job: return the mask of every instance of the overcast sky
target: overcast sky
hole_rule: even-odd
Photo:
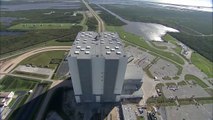
[[[213,5],[212,4],[212,0],[140,0],[143,1],[150,1],[157,2],[168,3],[177,4],[186,5],[201,6],[212,7]]]

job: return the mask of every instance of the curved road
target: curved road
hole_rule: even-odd
[[[48,47],[40,48],[33,50],[29,52],[27,52],[7,62],[3,64],[0,68],[0,79],[1,79],[6,75],[4,74],[8,74],[13,68],[17,66],[20,62],[28,57],[29,57],[38,53],[50,51],[59,50],[70,50],[71,48],[71,46],[50,46]]]

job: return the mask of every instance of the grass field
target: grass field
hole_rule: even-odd
[[[195,53],[193,51],[191,58],[191,62],[203,72],[210,78],[213,78],[213,62],[211,62],[207,59],[200,55],[201,54]]]
[[[182,85],[187,85],[185,81],[180,81],[182,82],[178,82],[177,85],[184,86]]]
[[[152,52],[156,53],[175,62],[179,64],[183,65],[184,63],[183,59],[178,56],[174,54],[169,52],[161,51],[152,47],[149,46],[147,42],[140,37],[136,35],[123,31],[125,30],[121,27],[111,26],[106,26],[106,29],[110,31],[117,32],[118,32],[121,38],[122,39],[131,43],[136,44],[136,45],[151,51]]]
[[[33,77],[46,79],[46,78],[50,77],[47,75],[39,74],[27,72],[15,71],[14,70],[13,74],[16,74],[20,75]]]
[[[74,26],[70,29],[55,29],[43,30],[45,29],[39,30],[31,30],[23,32],[24,33],[20,35],[10,36],[1,36],[0,43],[1,47],[0,48],[0,54],[4,54],[22,49],[28,47],[39,44],[43,43],[44,44],[49,41],[55,40],[59,42],[70,42],[74,41],[75,38],[78,33],[78,32],[82,30],[82,26],[77,25],[75,26]],[[16,43],[16,45],[13,44]]]
[[[48,51],[50,52],[45,52],[34,55],[22,61],[20,64],[31,64],[37,66],[49,66],[49,68],[54,69],[59,65],[57,64],[50,64],[50,61],[53,59],[64,59],[65,55],[66,55],[66,51]]]
[[[209,87],[209,86],[200,79],[197,77],[193,75],[187,74],[186,74],[184,79],[187,81],[193,81],[197,84],[204,88]]]
[[[167,35],[163,36],[163,40],[167,41],[175,45],[176,47],[175,46],[174,50],[177,54],[181,54],[181,52],[182,48],[177,44],[178,40],[171,36],[172,35],[166,34]]]
[[[9,29],[13,29],[14,31],[14,29],[23,30],[27,30],[42,29],[69,29],[74,25],[76,24],[68,23],[21,23],[10,27]]]
[[[1,87],[0,90],[3,91],[13,91],[24,90],[28,90],[33,89],[38,82],[37,80],[34,80],[22,78],[11,76],[7,76],[3,78],[0,82]]]

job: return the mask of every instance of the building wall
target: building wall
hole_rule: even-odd
[[[120,99],[120,95],[122,90],[124,79],[125,72],[126,70],[127,59],[126,57],[122,57],[119,59],[106,59],[103,57],[93,57],[90,59],[78,59],[75,57],[70,57],[68,58],[72,81],[73,87],[75,95],[75,98],[77,102],[108,102],[119,101]]]
[[[81,101],[86,102],[93,102],[95,99],[94,95],[93,97],[93,92],[91,91],[93,91],[92,87],[93,89],[92,82],[92,63],[91,59],[78,59],[77,61],[79,73],[80,80],[82,91]]]
[[[121,57],[119,60],[118,68],[117,72],[118,71],[115,84],[114,93],[115,94],[121,94],[122,89],[124,80],[124,78],[126,70],[128,58],[126,57]]]
[[[103,57],[93,57],[92,60],[92,82],[93,90],[93,94],[98,95],[100,95],[104,93],[104,66],[105,68],[104,63],[105,61]]]
[[[105,62],[105,66],[104,81],[104,94],[102,98],[102,101],[110,102],[115,101],[115,97],[114,92],[115,85],[118,69],[118,65],[119,63],[118,59],[106,59]]]
[[[82,93],[81,85],[79,76],[79,72],[78,68],[77,59],[76,57],[68,57],[69,68],[71,69],[69,69],[72,77],[72,83],[75,95],[81,95]]]

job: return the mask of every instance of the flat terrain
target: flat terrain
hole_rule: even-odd
[[[0,87],[1,85],[0,90],[3,91],[16,91],[25,90],[23,91],[33,89],[38,82],[39,81],[33,80],[31,80],[23,78],[15,77],[11,76],[7,76],[3,78],[0,82]]]
[[[165,112],[166,110],[165,117],[166,115],[165,119],[163,116],[164,119],[173,120],[184,120],[182,119],[189,120],[211,120],[213,118],[213,114],[212,116],[211,111],[213,111],[213,106],[212,104],[209,104],[205,105],[199,105],[201,106],[190,105],[180,106],[182,107],[178,108],[178,110],[176,106],[170,106],[166,107]],[[162,111],[161,114],[164,114]]]
[[[66,55],[66,51],[50,51],[48,52],[38,53],[38,54],[31,56],[20,63],[21,64],[23,65],[30,64],[34,66],[47,67],[53,69],[55,69],[65,57]],[[50,62],[54,60],[58,60],[56,64],[56,62],[54,63],[52,63]]]
[[[13,29],[14,31],[14,29],[21,30],[27,30],[42,29],[69,29],[75,24],[67,23],[21,23],[10,27],[9,29]]]

